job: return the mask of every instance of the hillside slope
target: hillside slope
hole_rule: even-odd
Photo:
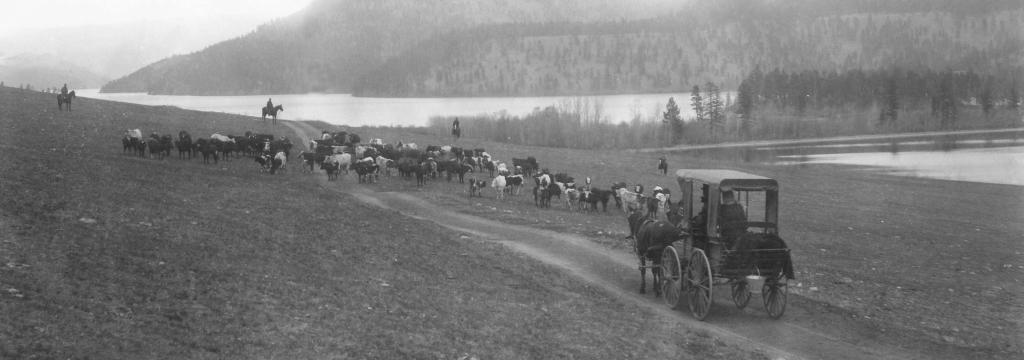
[[[139,91],[162,94],[224,94],[291,93],[314,91],[349,91],[359,76],[374,69],[388,59],[437,34],[465,30],[481,24],[565,21],[569,20],[590,21],[649,18],[663,11],[680,8],[685,1],[647,0],[624,2],[609,0],[592,1],[580,0],[565,1],[545,0],[509,1],[489,0],[484,1],[450,0],[425,2],[406,0],[373,1],[369,0],[320,0],[296,14],[262,26],[249,34],[213,45],[201,51],[160,61],[107,84],[101,90],[107,92],[132,92]]]
[[[579,24],[565,23],[532,26],[508,25],[481,27],[472,32],[456,33],[436,37],[392,59],[360,80],[353,93],[368,96],[427,96],[534,95],[592,94],[687,91],[693,86],[712,81],[727,89],[735,89],[744,76],[756,68],[767,70],[842,72],[859,69],[880,69],[894,66],[908,69],[967,70],[983,73],[1002,73],[1024,65],[1024,8],[967,14],[939,11],[899,13],[839,13],[806,15],[784,12],[784,8],[753,6],[733,11],[721,19],[690,13],[644,21]]]

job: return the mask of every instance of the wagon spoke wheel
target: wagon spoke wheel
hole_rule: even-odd
[[[675,309],[679,304],[681,296],[682,272],[681,263],[676,249],[672,246],[668,246],[663,250],[661,262],[662,282],[662,291],[666,304]]]
[[[787,280],[784,275],[780,273],[773,277],[768,279],[763,286],[762,293],[763,303],[766,311],[771,318],[776,319],[780,318],[784,313],[786,308],[787,300],[788,285]]]
[[[746,280],[741,278],[733,281],[731,285],[731,295],[733,301],[737,308],[742,309],[746,307],[749,302],[751,298],[751,294],[748,283],[747,284]]]
[[[712,302],[712,280],[710,266],[709,262],[704,252],[700,249],[694,249],[693,253],[686,269],[684,280],[686,282],[689,308],[694,317],[700,320],[705,319],[709,312]]]

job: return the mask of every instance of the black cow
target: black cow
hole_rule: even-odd
[[[534,157],[530,156],[525,159],[517,158],[513,158],[513,167],[521,168],[526,176],[531,176],[539,170],[539,165]]]
[[[329,162],[323,162],[321,166],[327,174],[329,182],[335,180],[338,178],[340,172],[339,170],[339,166],[337,163]]]
[[[610,199],[614,195],[613,191],[593,188],[589,192],[587,201],[590,205],[591,210],[596,211],[598,202],[602,205],[602,211],[607,213],[607,205]]]
[[[453,175],[457,175],[460,183],[464,183],[464,177],[466,173],[472,171],[472,166],[465,164],[452,160],[438,163],[439,171],[445,172],[446,176],[446,180],[450,182]]]
[[[209,159],[212,157],[215,163],[217,163],[219,158],[216,145],[209,139],[202,138],[197,140],[195,144],[195,150],[202,154],[204,163],[209,163]]]

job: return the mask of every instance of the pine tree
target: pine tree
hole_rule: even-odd
[[[958,112],[953,81],[953,73],[950,71],[943,75],[939,83],[939,88],[937,92],[937,97],[933,102],[933,107],[937,107],[940,118],[940,127],[946,129],[954,127],[958,116]]]
[[[711,82],[705,83],[705,102],[704,107],[706,124],[712,139],[716,139],[716,131],[724,127],[724,115],[722,112],[722,105],[718,86]]]
[[[888,77],[885,84],[882,93],[883,99],[883,105],[880,111],[879,120],[879,125],[883,127],[890,127],[894,125],[898,117],[898,111],[900,104],[897,76],[894,74]]]
[[[698,85],[694,85],[691,91],[691,106],[695,113],[697,124],[702,124],[704,121],[704,117],[705,113],[703,100],[701,96],[701,90]]]
[[[680,110],[673,97],[670,97],[666,106],[666,110],[663,115],[663,123],[665,123],[669,126],[671,135],[671,144],[677,144],[681,142],[683,134],[682,120],[680,116]]]
[[[745,79],[740,85],[737,92],[735,113],[740,117],[740,135],[742,139],[748,139],[750,134],[754,105],[754,96],[751,81]]]
[[[987,117],[991,117],[993,111],[995,106],[994,100],[991,87],[991,81],[986,81],[983,86],[978,95],[978,100],[980,104],[983,114]]]

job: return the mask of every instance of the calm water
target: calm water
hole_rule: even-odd
[[[805,145],[760,147],[737,150],[732,156],[740,156],[746,161],[786,165],[836,164],[866,167],[872,171],[879,171],[895,175],[951,180],[1024,186],[1024,131],[997,133],[909,138],[896,141],[879,141],[811,144]]]
[[[897,175],[951,180],[1024,186],[1024,146],[1009,146],[1004,147],[973,148],[942,151],[874,152],[818,154],[786,156],[782,159],[792,159],[803,164],[835,164],[865,166],[873,167],[877,170]]]
[[[279,114],[279,119],[296,120],[319,120],[338,125],[361,126],[425,126],[431,116],[460,116],[498,113],[503,111],[510,115],[524,115],[536,109],[559,104],[573,97],[483,97],[461,98],[377,98],[355,97],[348,94],[300,94],[241,96],[184,96],[150,95],[142,93],[124,93],[102,94],[96,89],[77,91],[79,96],[147,105],[169,105],[191,110],[213,111],[255,116],[259,116],[269,96],[275,104],[283,105],[285,111]],[[606,119],[610,122],[630,121],[637,113],[644,119],[660,115],[669,98],[674,97],[679,105],[683,118],[692,116],[688,93],[673,94],[649,94],[594,96],[579,97],[593,103],[600,103]]]

